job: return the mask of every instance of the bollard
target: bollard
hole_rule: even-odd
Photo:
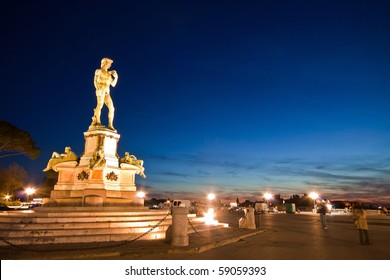
[[[256,229],[255,219],[254,214],[254,209],[255,208],[249,207],[245,209],[245,219],[240,219],[239,223],[239,227],[242,228],[252,229]]]
[[[254,209],[255,208],[249,207],[245,209],[246,211],[245,215],[246,213],[247,227],[249,229],[256,229],[254,213]]]
[[[260,228],[261,224],[261,214],[259,213],[255,213],[255,222],[256,228]]]
[[[171,245],[180,247],[187,246],[189,245],[188,230],[188,217],[187,219],[188,209],[185,207],[172,207],[172,224],[171,241]]]

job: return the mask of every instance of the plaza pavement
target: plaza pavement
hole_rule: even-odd
[[[189,235],[190,244],[186,247],[174,247],[162,240],[142,240],[131,242],[94,243],[84,244],[65,244],[22,246],[0,246],[0,256],[2,260],[31,260],[60,259],[70,260],[97,259],[114,260],[118,259],[129,260],[209,260],[235,259],[240,260],[248,259],[273,260],[388,260],[390,256],[390,216],[370,216],[368,220],[373,246],[363,246],[359,244],[358,231],[354,228],[351,215],[328,215],[328,230],[322,229],[318,214],[305,213],[295,214],[266,214],[260,215],[260,226],[257,230],[238,229],[238,221],[243,214],[231,213],[222,213],[218,221],[229,223],[231,227],[193,233]]]

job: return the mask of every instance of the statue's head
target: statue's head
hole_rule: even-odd
[[[103,58],[101,61],[101,66],[102,68],[105,64],[109,63],[109,65],[110,67],[113,62],[113,60],[109,58]]]

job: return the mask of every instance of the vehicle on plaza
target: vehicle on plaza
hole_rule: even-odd
[[[278,211],[277,207],[269,207],[268,209],[268,213],[278,213]]]
[[[9,211],[13,210],[13,209],[9,207],[5,204],[4,203],[0,203],[0,211]]]
[[[269,208],[268,207],[267,203],[255,203],[255,212],[258,213],[268,213]]]

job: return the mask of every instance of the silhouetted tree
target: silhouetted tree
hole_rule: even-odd
[[[0,192],[3,194],[13,194],[17,191],[23,188],[28,180],[28,176],[26,170],[25,172],[24,168],[19,165],[15,163],[12,163],[8,168],[4,169],[0,169]]]
[[[283,200],[281,196],[281,194],[278,194],[274,196],[274,203],[277,205],[283,202]]]
[[[33,159],[37,158],[39,156],[40,150],[28,132],[24,131],[9,123],[5,121],[0,121],[0,158],[19,155],[25,155]]]

